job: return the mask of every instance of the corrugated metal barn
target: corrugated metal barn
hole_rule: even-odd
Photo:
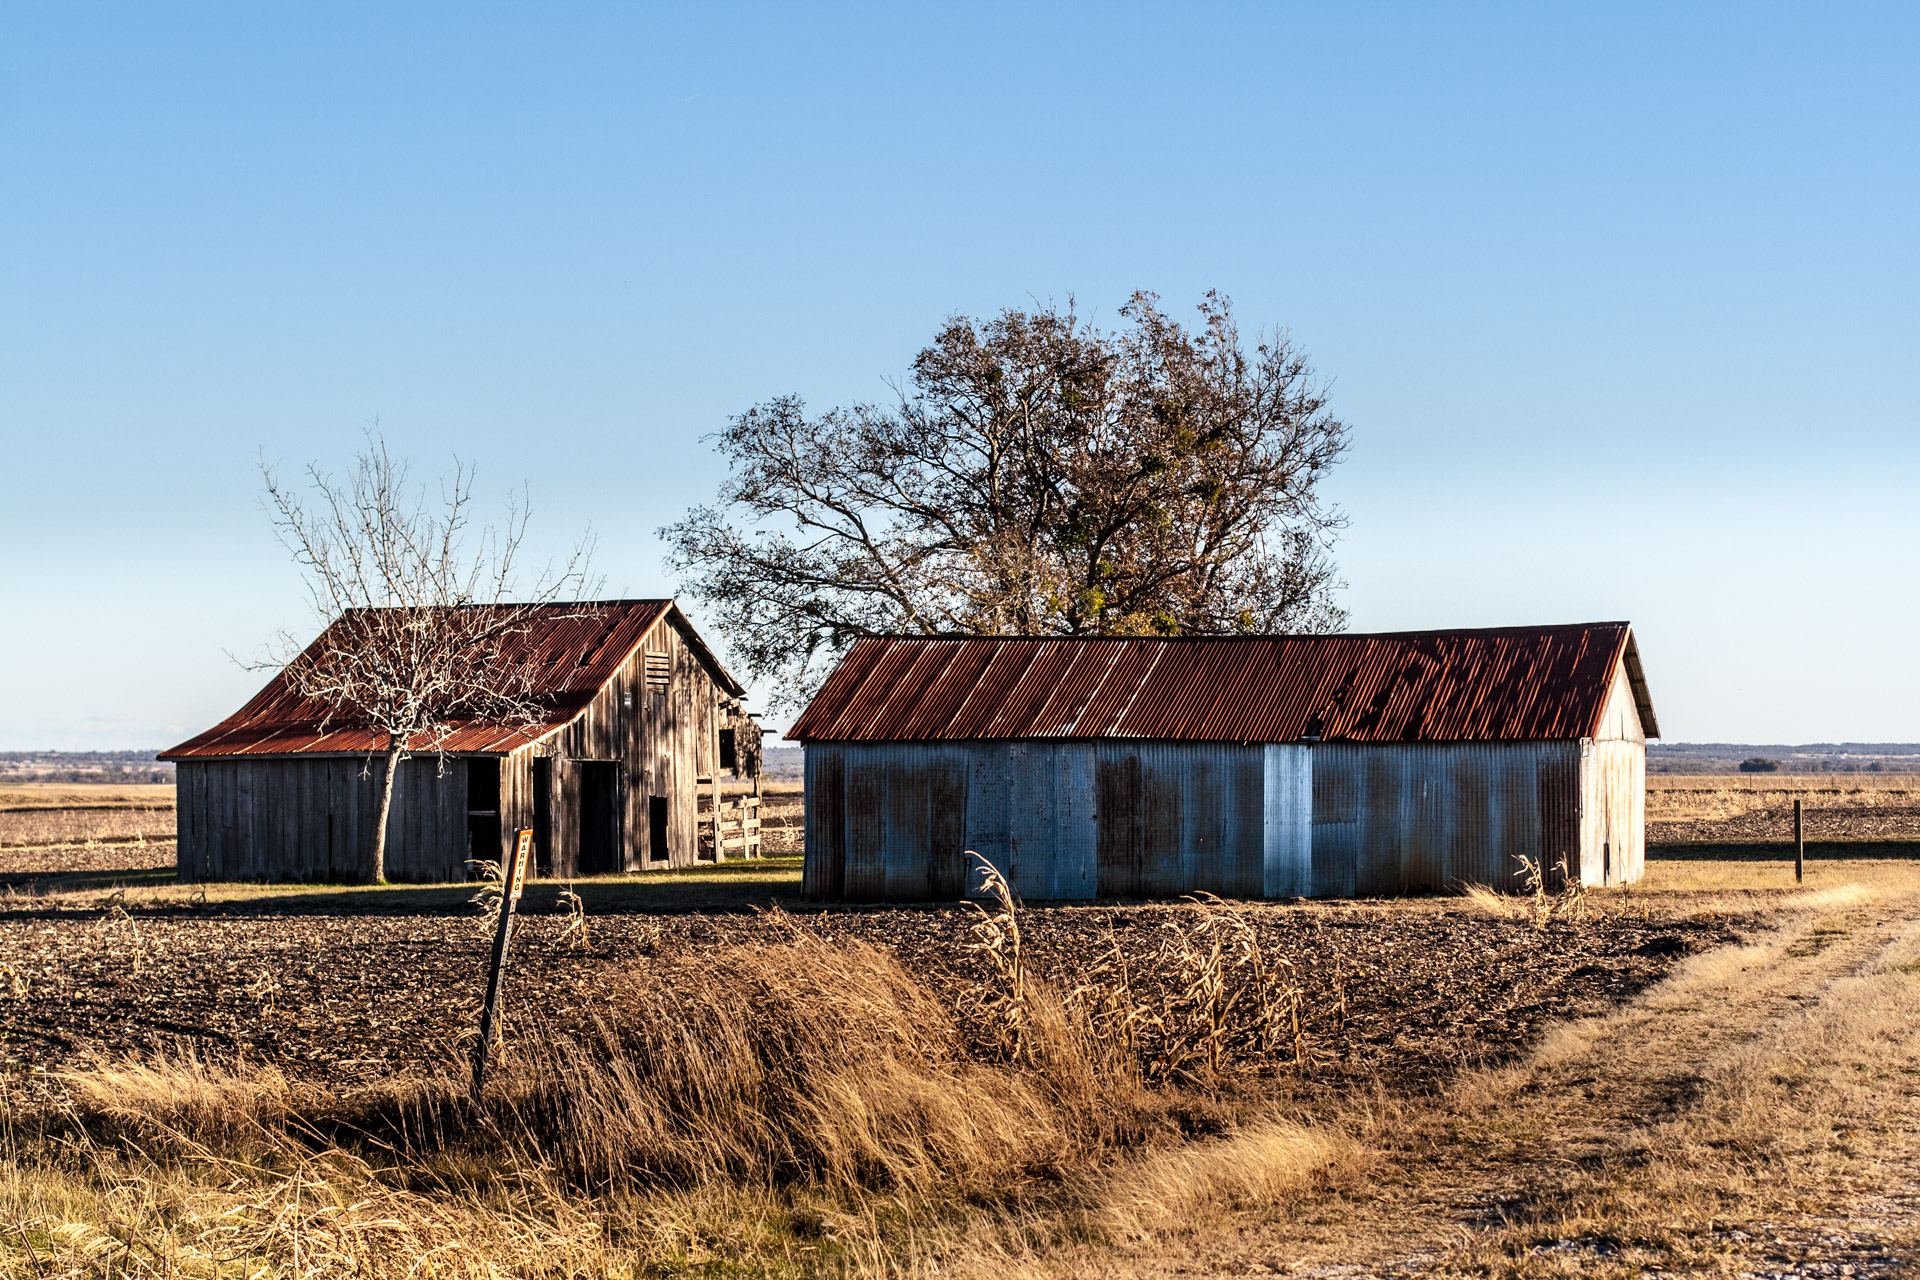
[[[1023,896],[1040,900],[1207,892],[1240,897],[1385,895],[1448,889],[1467,882],[1519,888],[1521,854],[1595,885],[1629,882],[1643,874],[1645,739],[1659,734],[1630,624],[1601,624],[1358,635],[1161,638],[861,638],[787,735],[806,745],[806,889],[818,898],[867,900],[953,899],[971,888],[968,849],[993,861]]]
[[[534,663],[542,674],[534,696],[547,713],[531,731],[481,723],[456,724],[437,751],[404,760],[396,776],[386,862],[389,879],[423,881],[465,879],[469,858],[498,859],[507,832],[531,828],[541,873],[568,876],[692,864],[713,850],[722,776],[758,778],[761,730],[740,702],[745,689],[722,667],[671,599],[546,606],[513,641],[512,661]],[[383,739],[364,727],[322,721],[323,707],[308,703],[280,676],[224,722],[161,755],[177,765],[178,869],[182,879],[358,880],[370,862],[384,776]]]

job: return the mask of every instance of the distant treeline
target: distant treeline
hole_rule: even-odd
[[[19,783],[26,782],[116,784],[143,783],[171,783],[174,779],[173,764],[155,760],[155,750],[138,751],[70,752],[0,752],[0,783]]]
[[[1817,773],[1920,772],[1920,744],[1856,743],[1784,744],[1671,743],[1648,743],[1647,766],[1649,773],[1700,774],[1748,772]],[[154,751],[109,751],[105,752],[0,752],[0,782],[117,783],[171,783],[174,779],[173,765],[156,760]],[[799,781],[804,777],[803,750],[799,745],[769,742],[763,754],[763,770],[768,780]]]
[[[1646,767],[1650,773],[1689,774],[1750,772],[1815,773],[1853,773],[1920,772],[1920,744],[1874,743],[1757,744],[1649,742]]]

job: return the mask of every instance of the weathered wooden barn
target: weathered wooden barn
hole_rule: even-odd
[[[1507,629],[1303,636],[1160,638],[865,638],[856,643],[788,734],[806,745],[805,882],[809,894],[836,900],[955,899],[974,886],[966,850],[988,857],[1028,899],[1215,893],[1241,897],[1390,895],[1477,884],[1518,888],[1522,856],[1595,885],[1633,881],[1643,873],[1645,740],[1658,730],[1630,625],[1604,623]]]
[[[420,881],[465,879],[470,859],[498,859],[508,832],[532,828],[540,873],[565,876],[687,865],[715,854],[715,816],[723,777],[758,778],[761,729],[741,703],[745,688],[724,669],[671,599],[548,605],[512,640],[514,661],[531,660],[543,674],[534,695],[547,713],[531,731],[482,723],[457,723],[435,751],[403,760],[396,777],[386,862],[389,879]],[[257,879],[301,882],[362,879],[370,860],[384,774],[383,741],[365,727],[322,723],[322,712],[278,677],[226,721],[161,755],[177,767],[178,872],[183,880]]]

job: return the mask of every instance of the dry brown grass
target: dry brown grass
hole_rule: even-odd
[[[140,808],[173,808],[175,801],[175,787],[171,784],[112,784],[23,783],[0,786],[0,811],[33,808],[94,808],[120,806]]]
[[[586,1033],[558,1034],[531,1011],[515,1020],[499,1073],[476,1110],[459,1069],[344,1094],[290,1081],[271,1069],[180,1057],[73,1072],[52,1093],[4,1099],[0,1273],[54,1276],[860,1274],[1225,1271],[1377,1258],[1440,1274],[1636,1276],[1643,1267],[1712,1269],[1741,1213],[1798,1222],[1863,1190],[1920,1148],[1905,1123],[1920,1065],[1911,1028],[1920,1012],[1920,873],[1909,863],[1818,863],[1806,888],[1743,882],[1753,864],[1654,863],[1643,885],[1591,893],[1548,920],[1566,930],[1584,913],[1723,913],[1776,922],[1747,945],[1692,957],[1664,984],[1617,1013],[1561,1027],[1519,1065],[1462,1072],[1441,1095],[1325,1094],[1292,1076],[1299,1054],[1285,958],[1258,953],[1238,904],[1201,902],[1157,925],[1161,957],[1182,979],[1151,996],[1090,953],[1079,990],[1052,990],[1027,971],[1020,907],[1003,898],[975,936],[990,980],[956,1007],[888,952],[785,921],[775,942],[690,955],[609,980],[606,1015]],[[1226,1043],[1270,1073],[1253,1079],[1221,1068]],[[1433,914],[1446,902],[1327,908]],[[1484,907],[1528,916],[1538,902],[1490,895]]]
[[[1920,862],[1903,859],[1866,858],[1850,859],[1826,858],[1805,863],[1804,881],[1796,885],[1791,856],[1775,860],[1649,859],[1644,879],[1629,886],[1588,891],[1593,903],[1633,907],[1675,906],[1679,897],[1703,894],[1742,894],[1745,908],[1728,905],[1729,912],[1743,909],[1776,910],[1792,905],[1781,896],[1815,890],[1849,891],[1855,889],[1896,892],[1920,891]]]
[[[1652,774],[1647,777],[1647,791],[1752,791],[1817,792],[1847,795],[1891,791],[1920,792],[1920,772],[1893,773],[1795,774],[1785,772],[1754,774]]]
[[[95,873],[168,867],[174,863],[175,818],[173,788],[138,785],[118,786],[86,786],[47,784],[0,788],[0,876],[19,877],[65,873]]]
[[[1193,1223],[1304,1183],[1340,1154],[1335,1140],[1258,1115],[1234,1095],[1184,1086],[1147,1087],[1141,1063],[1099,1032],[1080,1005],[1035,982],[1020,987],[1018,1015],[1004,999],[954,1009],[882,951],[859,942],[830,942],[795,924],[786,942],[723,952],[609,991],[610,1016],[585,1037],[553,1034],[526,1017],[477,1108],[458,1070],[342,1095],[290,1082],[276,1071],[180,1057],[65,1074],[51,1099],[7,1101],[8,1172],[0,1182],[0,1262],[44,1274],[217,1275],[223,1259],[254,1258],[260,1274],[319,1274],[351,1262],[361,1275],[415,1275],[414,1258],[434,1259],[424,1274],[598,1274],[702,1257],[762,1271],[881,1270],[989,1245],[1009,1257],[1055,1239],[1122,1239]],[[1190,1062],[1206,1061],[1206,1024],[1195,1019],[1165,1032]],[[1200,1148],[1180,1145],[1194,1127],[1225,1136]],[[134,1262],[111,1241],[142,1241]],[[1237,999],[1245,980],[1222,972]]]
[[[172,843],[176,833],[174,809],[126,806],[100,809],[38,808],[0,812],[0,848],[31,846],[77,846],[91,842],[104,843],[148,841]]]
[[[1122,1242],[1159,1241],[1205,1229],[1234,1211],[1271,1207],[1291,1201],[1331,1171],[1351,1162],[1359,1154],[1353,1143],[1332,1127],[1312,1129],[1296,1123],[1275,1119],[1256,1122],[1219,1141],[1181,1144],[1121,1165],[1099,1189],[1088,1215],[1092,1239]]]
[[[924,1199],[938,1192],[988,1196],[1020,1181],[1021,1171],[1067,1165],[1114,1132],[1140,1132],[1147,1113],[1131,1081],[1107,1077],[1088,1061],[1072,1027],[1040,1021],[1030,1070],[976,1062],[956,1016],[885,953],[861,943],[829,944],[797,928],[786,945],[724,953],[701,964],[698,972],[613,992],[612,1005],[624,1011],[619,1023],[602,1023],[592,1043],[528,1036],[486,1106],[489,1127],[541,1157],[571,1184],[591,1187],[804,1184],[857,1198],[871,1191]],[[405,1123],[415,1139],[457,1146],[469,1138],[463,1103],[441,1091],[420,1095]]]

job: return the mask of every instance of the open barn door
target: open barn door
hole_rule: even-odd
[[[619,765],[613,762],[587,761],[576,764],[580,776],[578,828],[580,841],[578,868],[581,875],[605,874],[624,869],[620,856]]]

